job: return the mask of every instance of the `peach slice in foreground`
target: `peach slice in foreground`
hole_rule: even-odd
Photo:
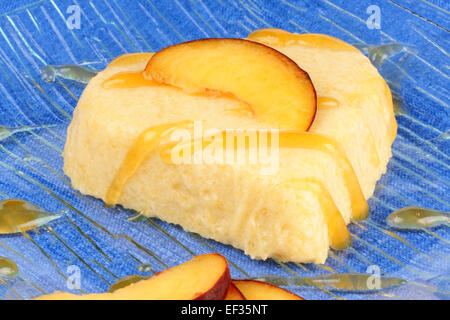
[[[263,282],[255,280],[232,280],[232,284],[234,284],[244,296],[248,300],[304,300],[303,298],[297,295],[286,290],[270,284]]]
[[[161,272],[146,280],[143,280],[117,290],[111,293],[104,293],[80,295],[59,292],[39,297],[40,300],[220,300],[224,299],[230,285],[231,278],[227,261],[224,257],[218,254],[203,254],[195,257],[191,260],[184,263]]]
[[[316,96],[314,87],[307,73],[288,57],[278,51],[260,43],[241,39],[202,39],[170,46],[153,55],[146,67],[144,73],[145,77],[164,84],[172,85],[193,93],[199,93],[218,92],[224,94],[230,94],[249,105],[257,119],[280,128],[304,131],[308,130],[314,119],[316,111]]]

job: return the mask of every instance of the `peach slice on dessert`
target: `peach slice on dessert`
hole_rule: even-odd
[[[303,298],[297,295],[279,287],[263,282],[255,280],[232,280],[232,284],[234,284],[242,293],[247,300],[304,300]]]
[[[234,284],[230,283],[230,285],[227,292],[225,297],[224,300],[246,300],[244,296]]]
[[[48,300],[222,300],[227,293],[231,279],[227,261],[221,254],[203,254],[195,257],[191,260],[175,267],[170,268],[155,275],[146,280],[140,281],[119,289],[111,293],[106,293],[79,295],[58,292],[40,297],[37,299]]]
[[[288,57],[276,50],[256,42],[239,39],[202,39],[170,46],[153,55],[146,67],[144,76],[158,82],[175,86],[192,93],[218,92],[232,95],[250,105],[256,118],[262,121],[281,128],[303,131],[308,130],[315,117],[316,109],[316,96],[314,87],[307,73]]]

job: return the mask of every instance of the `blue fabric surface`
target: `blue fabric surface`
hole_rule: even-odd
[[[336,299],[448,298],[450,290],[449,280],[450,238],[448,227],[440,227],[428,232],[402,232],[389,229],[384,218],[395,209],[410,205],[417,205],[446,211],[450,211],[450,140],[448,136],[450,127],[449,86],[450,10],[448,1],[381,0],[353,1],[336,0],[302,1],[286,0],[276,1],[238,0],[234,1],[182,0],[169,1],[83,0],[0,1],[0,124],[10,126],[52,124],[56,127],[29,133],[21,133],[0,143],[0,198],[24,198],[52,212],[64,212],[64,217],[31,234],[29,238],[19,235],[0,235],[0,255],[13,259],[20,268],[19,277],[0,286],[0,298],[28,298],[58,289],[66,291],[67,266],[76,265],[81,269],[81,289],[85,292],[105,291],[117,278],[138,273],[140,263],[150,264],[156,272],[190,259],[192,255],[216,251],[222,253],[233,263],[231,267],[232,276],[238,278],[267,274],[308,276],[338,272],[366,272],[368,266],[377,265],[386,274],[411,280],[409,284],[399,288],[369,294],[331,293],[315,289],[289,288],[307,298]],[[95,69],[101,69],[117,55],[128,52],[155,51],[175,43],[205,37],[245,37],[252,29],[278,27],[294,32],[327,33],[351,43],[368,44],[399,42],[414,46],[418,54],[405,61],[390,62],[380,70],[386,77],[399,76],[401,86],[398,90],[404,112],[397,116],[399,127],[387,173],[381,179],[374,195],[369,201],[371,213],[369,220],[349,226],[353,237],[352,248],[342,252],[331,252],[326,265],[279,264],[273,261],[254,261],[236,249],[186,233],[179,227],[156,220],[144,222],[130,222],[125,219],[133,213],[120,208],[107,210],[99,200],[82,195],[71,187],[67,177],[63,175],[61,154],[72,112],[83,89],[81,84],[63,80],[50,84],[41,80],[39,70],[46,64],[82,63]],[[369,29],[366,24],[369,5],[379,5],[381,16],[381,29]],[[81,7],[80,29],[67,29],[68,7],[75,4]],[[439,293],[430,286],[437,286]]]

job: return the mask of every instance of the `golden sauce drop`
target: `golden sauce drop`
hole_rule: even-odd
[[[135,283],[149,278],[148,276],[136,275],[130,275],[118,280],[109,287],[108,292],[112,293],[117,290],[128,286]]]
[[[136,172],[144,161],[159,145],[162,139],[164,138],[175,129],[188,128],[192,125],[193,121],[181,121],[179,122],[153,126],[144,130],[137,138],[127,153],[107,192],[105,202],[109,205],[113,205],[117,203],[120,198],[123,189],[128,181]]]
[[[255,279],[273,284],[279,286],[302,286],[313,287],[335,291],[358,292],[364,292],[377,291],[402,285],[408,282],[403,279],[394,277],[380,276],[378,285],[374,285],[373,274],[365,273],[339,273],[333,274],[321,275],[313,277],[292,277],[280,276],[266,275],[255,277]]]
[[[394,212],[389,215],[386,219],[387,223],[392,227],[397,229],[414,230],[422,230],[427,228],[431,228],[443,225],[450,226],[450,213],[419,207],[405,207]]]
[[[15,262],[5,257],[0,257],[0,278],[3,277],[13,277],[18,274],[18,268]]]
[[[19,199],[9,199],[0,202],[0,234],[10,234],[28,231],[39,227],[53,220],[60,218],[61,214],[50,213],[35,205],[26,201]]]
[[[291,186],[297,190],[305,190],[314,192],[319,202],[321,209],[325,216],[326,223],[328,228],[328,234],[330,241],[331,247],[338,250],[342,250],[348,248],[351,242],[351,237],[341,213],[337,207],[329,192],[321,182],[313,179],[303,179],[299,180],[293,180],[286,183],[287,185]]]

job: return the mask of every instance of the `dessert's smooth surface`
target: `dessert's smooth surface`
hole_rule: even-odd
[[[200,121],[204,129],[253,129],[273,128],[273,123],[255,112],[241,112],[248,109],[248,102],[223,94],[193,94],[168,82],[163,83],[142,76],[151,54],[134,55],[117,59],[91,81],[81,97],[69,129],[64,155],[64,171],[70,177],[74,187],[84,193],[137,210],[148,216],[156,216],[166,221],[179,224],[185,229],[239,248],[255,258],[265,259],[271,256],[286,261],[323,263],[330,245],[345,247],[348,237],[345,225],[352,218],[364,218],[367,214],[366,199],[372,194],[376,181],[385,170],[390,154],[390,147],[396,133],[389,88],[368,59],[350,45],[329,36],[316,35],[304,36],[304,41],[296,41],[299,36],[277,31],[292,40],[273,42],[278,36],[266,30],[250,35],[250,39],[268,44],[287,55],[309,74],[317,93],[317,115],[308,133],[292,133],[279,148],[279,169],[275,175],[261,175],[258,167],[241,165],[191,164],[174,164],[163,160],[150,142],[148,146],[138,141],[144,132],[160,126],[187,121]],[[210,82],[215,84],[227,71],[219,68]],[[133,73],[146,81],[140,83],[122,76]],[[120,187],[114,189],[114,198],[107,194],[115,184]],[[127,163],[135,163],[129,170],[120,169]],[[343,222],[335,218],[337,209]],[[127,177],[118,184],[118,176]],[[133,157],[133,150],[139,150],[137,157]],[[186,76],[182,72],[179,76],[184,81]],[[272,42],[267,41],[267,31]]]

